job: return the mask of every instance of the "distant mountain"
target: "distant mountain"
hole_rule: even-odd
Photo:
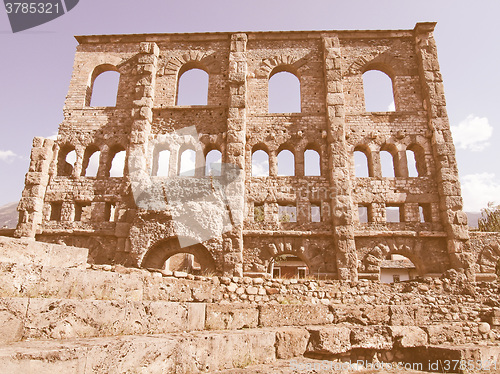
[[[18,220],[18,215],[17,208],[18,202],[12,202],[0,207],[0,228],[12,228],[16,228],[16,227]]]
[[[478,219],[481,218],[482,214],[478,212],[466,212],[468,219],[468,225],[469,227],[478,228]]]

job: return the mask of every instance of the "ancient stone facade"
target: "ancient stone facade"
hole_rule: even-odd
[[[451,268],[474,272],[467,221],[462,204],[455,153],[446,111],[444,92],[433,33],[435,23],[418,23],[413,30],[268,32],[79,36],[73,73],[57,140],[35,138],[23,196],[19,206],[20,218],[16,236],[89,248],[89,262],[159,268],[172,255],[182,252],[194,254],[204,270],[227,275],[255,275],[268,273],[274,257],[289,253],[303,260],[315,276],[347,280],[361,278],[378,279],[380,262],[393,253],[410,257],[420,275],[439,274]],[[168,179],[176,183],[178,195],[219,177],[202,175],[207,152],[220,150],[223,163],[240,169],[244,185],[244,198],[232,200],[232,227],[219,235],[181,249],[179,238],[193,235],[190,225],[175,227],[170,209],[145,209],[134,198],[132,172],[146,174],[154,181],[157,177],[159,151],[170,150]],[[268,82],[278,72],[289,72],[300,80],[301,109],[299,113],[268,113]],[[395,112],[366,112],[363,91],[363,73],[372,70],[382,71],[392,79]],[[193,67],[209,74],[207,106],[177,106],[179,78]],[[94,79],[109,70],[120,73],[116,107],[91,107]],[[217,225],[216,208],[205,201],[192,201],[199,225]],[[294,176],[278,176],[277,155],[285,149],[294,153]],[[252,175],[252,155],[260,149],[268,154],[269,176]],[[179,176],[182,153],[189,148],[195,151],[196,172],[193,177]],[[190,126],[196,126],[198,146],[181,135],[177,141],[160,145],[160,140]],[[368,166],[368,177],[355,176],[354,154],[357,150],[365,154]],[[110,176],[113,157],[123,150],[127,154],[123,176]],[[314,151],[319,157],[320,175],[307,175],[305,152]],[[387,151],[393,158],[394,178],[381,175],[380,152]],[[101,152],[97,176],[85,176],[89,161],[94,152]],[[409,176],[407,166],[407,151],[413,151],[419,176]],[[386,207],[399,209],[400,222],[387,222]],[[281,220],[282,206],[292,206],[296,220]],[[368,222],[360,222],[359,208],[367,210]],[[76,163],[68,163],[66,157],[75,150]],[[312,206],[319,210],[319,219],[312,219]]]

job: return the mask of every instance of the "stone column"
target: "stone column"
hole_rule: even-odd
[[[428,125],[432,135],[432,147],[436,164],[436,175],[440,200],[441,218],[447,233],[447,247],[450,257],[451,267],[458,269],[464,269],[471,280],[473,276],[473,270],[470,256],[467,250],[469,237],[466,214],[462,210],[462,205],[461,189],[458,176],[458,170],[449,122],[447,115],[443,83],[438,62],[436,45],[432,33],[436,23],[418,23],[414,28],[416,52],[418,60],[420,77],[423,89],[424,104],[428,114]]]
[[[55,145],[53,140],[36,137],[33,141],[33,147],[31,153],[29,170],[25,178],[25,186],[17,209],[19,212],[19,221],[14,235],[17,237],[29,237],[34,238],[43,219],[43,208],[46,189],[51,177],[50,172],[52,162],[57,152],[55,152]]]
[[[326,82],[326,99],[328,134],[329,175],[332,192],[332,200],[333,224],[335,248],[337,252],[337,261],[338,275],[341,280],[357,280],[357,257],[354,234],[352,207],[350,174],[349,167],[349,156],[345,133],[345,123],[344,100],[341,69],[341,54],[339,37],[323,38],[324,54],[324,63]]]
[[[128,163],[129,177],[132,183],[137,183],[143,179],[147,180],[150,178],[148,170],[147,158],[148,152],[148,143],[152,125],[156,74],[158,65],[159,47],[153,42],[142,42],[139,46],[139,52],[137,56],[136,74],[137,78],[134,90],[134,99],[132,105],[132,117],[130,139],[128,153]],[[115,234],[119,237],[118,248],[124,250],[132,247],[126,243],[130,227],[129,223],[118,225]],[[128,261],[125,255],[124,259],[117,259],[118,262]],[[131,250],[140,250],[139,248],[135,249]]]
[[[230,191],[234,209],[232,215],[233,229],[224,235],[223,242],[224,259],[223,272],[227,275],[243,276],[243,224],[245,203],[244,198],[245,164],[246,129],[246,83],[247,67],[246,56],[247,34],[239,33],[231,36],[229,59],[229,87],[226,152],[224,156],[226,163],[231,167],[235,167],[240,170],[240,179],[241,185],[235,187],[234,191]]]

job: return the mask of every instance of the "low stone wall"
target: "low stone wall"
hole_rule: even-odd
[[[9,238],[4,236],[0,236],[0,262],[4,262],[34,264],[54,267],[77,268],[84,269],[87,263],[88,249],[84,248],[53,244],[49,244],[25,238],[20,239],[16,238]]]

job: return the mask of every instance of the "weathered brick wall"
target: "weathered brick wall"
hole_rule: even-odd
[[[271,32],[80,36],[63,118],[54,148],[41,155],[37,148],[50,148],[50,141],[36,140],[20,208],[22,214],[16,235],[89,247],[91,262],[141,266],[157,264],[181,249],[172,243],[176,236],[193,234],[187,225],[176,232],[168,212],[138,209],[131,192],[137,176],[150,178],[154,171],[160,140],[172,133],[195,125],[199,140],[195,166],[203,168],[205,155],[212,149],[220,150],[223,162],[242,168],[246,199],[235,203],[233,229],[185,251],[200,254],[214,263],[214,271],[228,275],[264,274],[275,256],[293,254],[305,261],[312,273],[325,277],[356,280],[359,276],[377,279],[380,260],[395,252],[411,258],[420,274],[441,273],[449,268],[464,269],[469,275],[478,270],[469,240],[445,102],[433,33],[434,23],[420,23],[413,30],[360,31]],[[293,73],[300,81],[301,113],[268,113],[268,81],[274,73],[283,71]],[[366,112],[362,76],[368,70],[381,70],[392,79],[395,112]],[[177,106],[179,76],[191,68],[203,69],[209,76],[207,106]],[[116,107],[90,107],[94,78],[108,69],[120,73]],[[277,177],[277,154],[285,148],[295,156],[295,177]],[[260,148],[269,155],[269,177],[253,177],[251,172],[252,152]],[[304,176],[304,152],[311,148],[320,154],[321,176]],[[108,177],[113,156],[120,150],[128,151],[124,177]],[[369,161],[370,177],[355,178],[353,152],[363,150]],[[193,202],[200,213],[196,218],[200,224],[218,225],[213,207],[203,202]],[[381,177],[380,154],[385,149],[394,157],[395,178]],[[96,177],[84,177],[84,169],[93,150],[101,150],[99,170]],[[291,204],[297,207],[297,222],[279,222],[278,204]],[[186,146],[180,143],[166,145],[171,152],[170,178],[178,173],[180,153]],[[418,177],[408,177],[406,150],[414,150],[420,170]],[[400,205],[402,222],[387,222],[386,205]],[[90,218],[74,222],[76,204],[90,205]],[[66,153],[74,149],[78,157],[73,170],[64,164]],[[359,222],[358,205],[369,207],[369,223]],[[311,222],[311,204],[321,206],[321,222]],[[255,223],[253,207],[263,204],[264,221]],[[427,210],[426,222],[420,222],[419,205]],[[186,189],[193,183],[179,180],[179,190]],[[61,210],[56,220],[51,212],[56,208]]]

